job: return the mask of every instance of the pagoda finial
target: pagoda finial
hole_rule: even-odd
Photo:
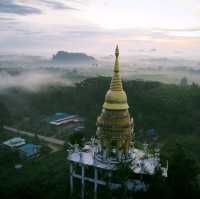
[[[116,45],[115,54],[115,62],[114,69],[114,73],[117,72],[119,72],[119,60],[118,62],[119,54],[119,50],[118,45]]]
[[[116,45],[115,54],[116,58],[120,57],[119,56],[119,50],[118,45]]]
[[[123,90],[122,85],[122,83],[119,71],[119,49],[117,44],[115,51],[115,57],[116,55],[115,62],[114,68],[113,75],[110,87],[112,91],[113,90]]]
[[[115,51],[115,62],[114,66],[112,79],[111,81],[110,88],[107,93],[105,98],[105,102],[103,106],[105,109],[116,110],[128,109],[127,99],[126,94],[123,89],[122,82],[120,75],[119,66],[119,49],[117,44]]]

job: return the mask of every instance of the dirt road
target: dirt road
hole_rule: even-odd
[[[54,138],[41,135],[37,135],[39,139],[49,143],[50,144],[56,145],[60,145],[63,146],[65,142],[63,141],[65,140],[62,140]],[[4,129],[11,132],[17,133],[31,137],[34,137],[35,135],[35,134],[30,132],[24,131],[14,128],[8,126],[4,126]]]

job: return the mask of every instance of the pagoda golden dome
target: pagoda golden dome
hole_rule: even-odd
[[[129,107],[127,102],[127,98],[126,94],[123,89],[122,82],[120,75],[119,66],[119,59],[118,61],[119,54],[119,50],[117,45],[115,52],[115,56],[116,56],[114,68],[113,75],[111,83],[110,88],[107,92],[105,97],[105,101],[103,105],[103,108],[110,110],[121,110],[128,109]]]

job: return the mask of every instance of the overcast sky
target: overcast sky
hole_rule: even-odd
[[[192,56],[198,55],[200,48],[200,0],[0,0],[0,54],[9,54],[18,53],[50,56],[58,50],[75,51],[83,51],[90,54],[103,56],[112,53],[116,43],[119,44],[121,52],[125,55],[130,55],[140,53],[158,53],[163,55],[174,54],[185,56]]]

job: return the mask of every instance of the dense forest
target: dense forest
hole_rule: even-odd
[[[136,140],[136,144],[148,141],[147,136],[148,129],[155,129],[158,139],[157,144],[160,145],[162,158],[169,160],[169,175],[167,179],[160,178],[160,175],[155,175],[152,180],[150,188],[147,193],[135,193],[133,198],[145,198],[149,197],[160,198],[200,198],[200,172],[199,168],[200,158],[200,87],[196,85],[181,86],[168,84],[157,82],[133,81],[124,81],[124,88],[126,91],[130,108],[130,112],[134,119]],[[96,127],[96,118],[100,114],[105,94],[109,86],[110,78],[104,77],[99,77],[85,80],[73,86],[66,87],[62,86],[52,86],[35,92],[14,88],[0,94],[0,124],[7,123],[12,126],[18,126],[22,127],[27,128],[31,131],[40,128],[41,121],[48,116],[56,112],[66,112],[77,113],[86,119],[86,128],[82,135],[87,138],[95,135]],[[19,180],[19,173],[11,172],[13,176],[6,176],[7,172],[4,175],[0,173],[0,182],[4,181],[4,184],[0,183],[0,194],[5,198],[37,198],[53,198],[57,195],[61,198],[67,198],[68,187],[67,169],[67,165],[64,152],[59,153],[57,159],[56,155],[49,157],[44,160],[40,160],[38,164],[34,161],[28,162],[27,171],[21,175],[30,175],[30,178],[23,177]],[[124,189],[112,194],[114,198],[133,196],[132,193],[127,193]],[[8,156],[1,155],[1,169],[11,166],[12,159],[6,163],[2,160]],[[105,190],[104,197],[110,193]],[[46,160],[51,158],[51,164]],[[52,165],[48,169],[48,164]],[[58,168],[52,169],[58,165]],[[13,177],[18,176],[16,179]]]

